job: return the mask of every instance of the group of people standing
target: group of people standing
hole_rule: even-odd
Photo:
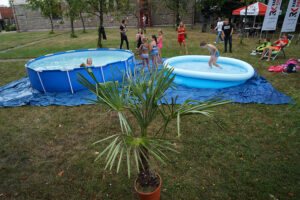
[[[145,68],[146,64],[150,72],[156,69],[157,69],[158,65],[163,63],[162,62],[162,58],[161,51],[163,47],[163,34],[162,30],[158,30],[158,35],[153,35],[152,34],[150,43],[148,43],[148,39],[144,36],[143,31],[140,27],[136,36],[137,46],[137,53],[139,53],[139,55],[143,63],[143,68]],[[188,51],[187,46],[185,41],[186,37],[186,27],[183,22],[180,22],[180,23],[177,29],[178,37],[177,41],[178,41],[181,55],[183,47],[185,48],[186,54],[188,54]],[[120,26],[121,41],[120,45],[120,49],[122,49],[124,41],[126,42],[127,49],[129,50],[129,45],[127,35],[126,23],[127,24],[126,20],[122,20],[122,24]],[[152,70],[151,70],[149,62],[150,57],[152,60]]]
[[[218,31],[218,35],[216,41],[213,43],[217,44],[219,39],[220,39],[222,43],[223,41],[222,35],[224,38],[224,51],[226,54],[227,50],[227,44],[229,44],[229,52],[232,53],[232,35],[234,30],[232,24],[230,23],[228,18],[225,18],[224,23],[220,17],[219,16],[217,25],[214,29]]]
[[[163,46],[162,44],[163,40],[163,34],[162,30],[158,30],[158,35],[152,35],[150,44],[149,45],[148,40],[144,35],[142,29],[140,28],[137,35],[136,34],[137,48],[137,53],[139,53],[140,57],[143,62],[143,68],[144,70],[146,64],[150,73],[151,72],[157,69],[159,64],[163,63],[162,62],[161,50]],[[152,70],[151,70],[149,62],[150,57],[151,55],[152,63]]]
[[[158,68],[158,64],[162,64],[162,57],[161,52],[163,45],[162,46],[163,38],[163,34],[162,30],[158,30],[158,35],[152,35],[149,44],[148,39],[144,36],[143,31],[140,27],[136,36],[137,46],[137,53],[139,53],[140,58],[143,63],[143,70],[147,64],[147,66],[150,72]],[[217,40],[213,43],[218,43],[219,38],[223,42],[224,37],[224,52],[227,52],[227,47],[229,43],[229,52],[232,53],[232,35],[234,30],[232,25],[229,23],[229,19],[227,17],[223,22],[221,18],[218,18],[218,22],[215,28],[218,32]],[[186,27],[182,21],[177,28],[177,41],[179,45],[180,53],[181,55],[184,47],[186,55],[188,54],[188,50],[186,42],[187,35],[186,32]],[[219,51],[215,46],[211,44],[207,44],[206,42],[202,42],[201,47],[208,49],[212,57],[211,58],[209,63],[210,67],[212,64],[216,66],[222,68],[216,64],[216,61],[219,56]],[[126,42],[127,49],[129,49],[129,45],[127,35],[126,23],[127,24],[126,20],[122,20],[122,23],[120,27],[121,40],[120,47],[121,50],[124,42]],[[149,61],[150,57],[152,60],[152,70],[150,67]]]

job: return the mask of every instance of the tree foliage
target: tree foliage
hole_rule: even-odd
[[[223,101],[219,98],[215,98],[204,102],[196,101],[188,99],[180,105],[177,102],[177,97],[168,100],[164,97],[168,89],[175,88],[173,81],[175,77],[173,70],[164,66],[162,70],[157,72],[153,72],[150,76],[143,74],[134,77],[128,74],[123,83],[117,81],[113,81],[105,83],[99,83],[92,71],[87,70],[89,77],[86,77],[81,74],[79,76],[79,81],[97,96],[97,100],[92,100],[93,103],[105,106],[110,110],[116,112],[119,118],[120,124],[120,130],[106,138],[99,140],[93,144],[97,144],[110,141],[100,154],[97,156],[96,160],[104,158],[106,164],[105,168],[110,170],[115,166],[117,173],[124,160],[126,164],[129,177],[134,166],[139,173],[139,177],[143,179],[152,175],[150,164],[151,157],[160,162],[165,164],[168,159],[168,151],[177,152],[175,145],[172,141],[176,139],[174,135],[169,133],[167,127],[172,120],[177,120],[177,126],[178,138],[181,134],[180,127],[180,122],[184,116],[193,115],[197,114],[208,118],[213,119],[211,108],[228,103],[230,101]],[[158,119],[161,121],[156,130],[150,129],[151,124]]]
[[[33,9],[34,10],[39,10],[44,17],[49,18],[51,25],[51,32],[52,34],[54,30],[53,21],[53,17],[54,15],[59,16],[61,16],[62,12],[61,9],[61,5],[59,1],[55,0],[26,0],[28,4],[29,8]]]
[[[175,21],[177,27],[178,26],[180,22],[183,18],[183,16],[187,13],[188,5],[191,2],[187,0],[158,0],[164,5],[161,5],[161,8],[167,8],[173,12],[174,12],[175,17]],[[164,12],[163,10],[162,12]]]

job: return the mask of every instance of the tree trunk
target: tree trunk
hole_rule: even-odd
[[[98,37],[97,48],[102,48],[102,38],[101,27],[103,27],[103,0],[99,0],[99,19],[100,21],[98,31]]]
[[[193,7],[192,20],[192,22],[191,29],[195,28],[194,27],[195,21],[196,7],[196,0],[194,0]]]
[[[83,29],[83,33],[86,33],[86,30],[84,20],[81,12],[79,12],[80,18],[82,23]]]
[[[139,153],[140,158],[139,165],[139,172],[138,176],[137,181],[140,186],[144,188],[151,186],[152,187],[158,187],[159,185],[159,179],[156,175],[151,172],[149,164],[149,153],[147,149],[143,147],[141,147],[141,153]]]
[[[177,26],[178,28],[181,18],[180,20],[180,16],[179,9],[180,9],[179,0],[177,0],[176,3],[176,20]]]
[[[74,29],[74,18],[72,17],[70,17],[71,27],[71,36],[72,38],[76,37]]]
[[[244,31],[246,26],[247,20],[246,21],[247,17],[247,6],[248,8],[247,0],[245,0],[246,7],[245,14],[245,22],[242,27],[242,35],[240,40],[240,44],[243,44],[243,42],[245,31]]]
[[[51,33],[50,31],[51,34],[54,33],[54,28],[52,16],[49,16],[50,21],[51,25]]]

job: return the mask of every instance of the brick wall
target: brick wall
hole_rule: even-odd
[[[20,31],[38,30],[45,29],[50,30],[51,28],[50,20],[42,16],[39,11],[32,10],[24,6],[19,4],[20,5],[15,5],[15,10],[19,25]],[[158,2],[153,1],[151,8],[151,18],[152,26],[157,26],[174,25],[174,14],[169,10],[165,8],[161,8]],[[128,22],[128,26],[134,26],[134,27],[138,26],[138,19],[133,14],[129,14],[126,16],[122,16],[118,18],[109,14],[104,16],[104,27],[119,27],[121,19],[126,19]],[[85,15],[85,24],[87,28],[92,27],[97,27],[99,23],[99,19],[95,16]],[[70,22],[67,18],[63,18],[64,23],[60,24],[58,19],[53,20],[54,28],[55,30],[70,29]],[[182,17],[185,24],[192,24],[193,18],[193,14],[192,3],[189,6],[188,12]],[[77,19],[74,24],[74,28],[82,28],[81,20]],[[192,2],[194,2],[191,0],[187,0]],[[136,2],[137,5],[138,0]]]

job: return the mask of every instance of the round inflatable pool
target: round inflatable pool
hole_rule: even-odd
[[[134,72],[135,64],[134,54],[130,51],[117,49],[89,49],[85,50],[74,50],[46,55],[32,60],[31,60],[25,65],[32,87],[42,92],[65,92],[69,91],[73,93],[78,90],[87,89],[77,81],[77,73],[80,73],[93,82],[84,67],[80,67],[81,63],[86,63],[88,57],[92,59],[92,66],[86,68],[92,70],[98,82],[102,83],[113,80],[122,81],[124,73],[128,75]]]
[[[243,61],[236,59],[231,58],[221,57],[216,62],[223,68],[221,69],[214,66],[211,69],[208,64],[210,56],[202,56],[192,55],[190,56],[181,56],[175,57],[168,59],[164,62],[168,67],[173,68],[176,75],[174,82],[178,84],[190,87],[201,88],[224,88],[238,85],[244,83],[254,75],[254,71],[253,67],[249,64]]]

